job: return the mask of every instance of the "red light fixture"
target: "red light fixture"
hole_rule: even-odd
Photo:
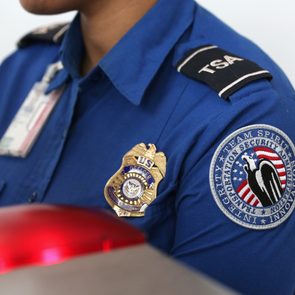
[[[64,261],[81,255],[100,252],[106,252],[120,248],[134,246],[145,242],[145,237],[141,232],[125,222],[110,214],[97,209],[85,209],[67,206],[33,205],[26,205],[22,206],[16,206],[0,209],[0,274],[6,273],[20,267],[36,265],[50,265],[60,263]]]

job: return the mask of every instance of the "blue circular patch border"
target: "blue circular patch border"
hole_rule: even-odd
[[[231,220],[237,224],[247,228],[258,230],[272,229],[278,226],[288,219],[292,213],[295,208],[295,193],[293,197],[291,194],[287,195],[286,190],[284,193],[282,199],[290,197],[292,200],[292,204],[287,212],[283,217],[279,219],[274,222],[266,224],[256,224],[256,219],[254,224],[246,222],[236,217],[228,208],[235,203],[229,201],[228,206],[222,202],[220,196],[216,190],[215,185],[215,176],[216,164],[224,148],[228,145],[230,141],[234,139],[240,134],[254,130],[260,129],[271,131],[280,135],[289,146],[289,147],[292,152],[292,159],[289,159],[291,164],[292,170],[292,177],[293,188],[295,188],[295,178],[294,171],[295,167],[292,166],[292,162],[295,161],[295,147],[293,143],[289,137],[285,133],[279,129],[270,125],[264,124],[256,124],[254,125],[249,125],[245,127],[239,129],[232,133],[223,140],[215,152],[210,165],[209,179],[211,191],[213,195],[215,201],[217,205],[224,214]],[[263,218],[267,218],[268,216],[259,215],[255,216],[254,214],[253,220],[256,217],[259,222]],[[270,209],[278,204],[272,205],[274,206],[267,207],[271,212],[272,210]],[[228,201],[231,199],[227,197]],[[247,206],[255,208],[250,205]],[[260,209],[264,211],[264,208]]]

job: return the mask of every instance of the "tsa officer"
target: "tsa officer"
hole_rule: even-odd
[[[97,206],[110,211],[145,231],[150,243],[182,262],[211,276],[240,292],[248,294],[293,294],[295,290],[294,229],[295,169],[294,90],[283,72],[261,49],[238,34],[192,0],[129,1],[125,0],[102,1],[66,0],[52,1],[22,0],[22,5],[32,13],[50,14],[73,10],[79,10],[72,23],[37,29],[20,40],[19,49],[3,62],[0,69],[0,202],[2,206],[24,203],[72,204],[79,206]]]

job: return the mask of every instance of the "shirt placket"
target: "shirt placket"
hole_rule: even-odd
[[[35,167],[28,177],[25,187],[20,188],[22,192],[27,191],[28,196],[27,201],[30,203],[43,201],[46,190],[48,188],[54,172],[60,160],[69,131],[73,116],[75,107],[79,93],[79,87],[78,82],[74,81],[68,84],[55,110],[55,112],[51,118],[49,118],[48,124],[42,132],[43,136],[42,141],[39,146],[35,147],[38,149],[38,159],[35,163]]]

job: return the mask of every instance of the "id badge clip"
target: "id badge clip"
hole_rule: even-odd
[[[61,61],[48,66],[46,72],[41,81],[35,84],[25,99],[5,133],[0,141],[0,155],[1,155],[25,158],[29,153],[57,103],[63,91],[63,87],[53,91],[48,94],[45,94],[50,82],[63,67]]]

